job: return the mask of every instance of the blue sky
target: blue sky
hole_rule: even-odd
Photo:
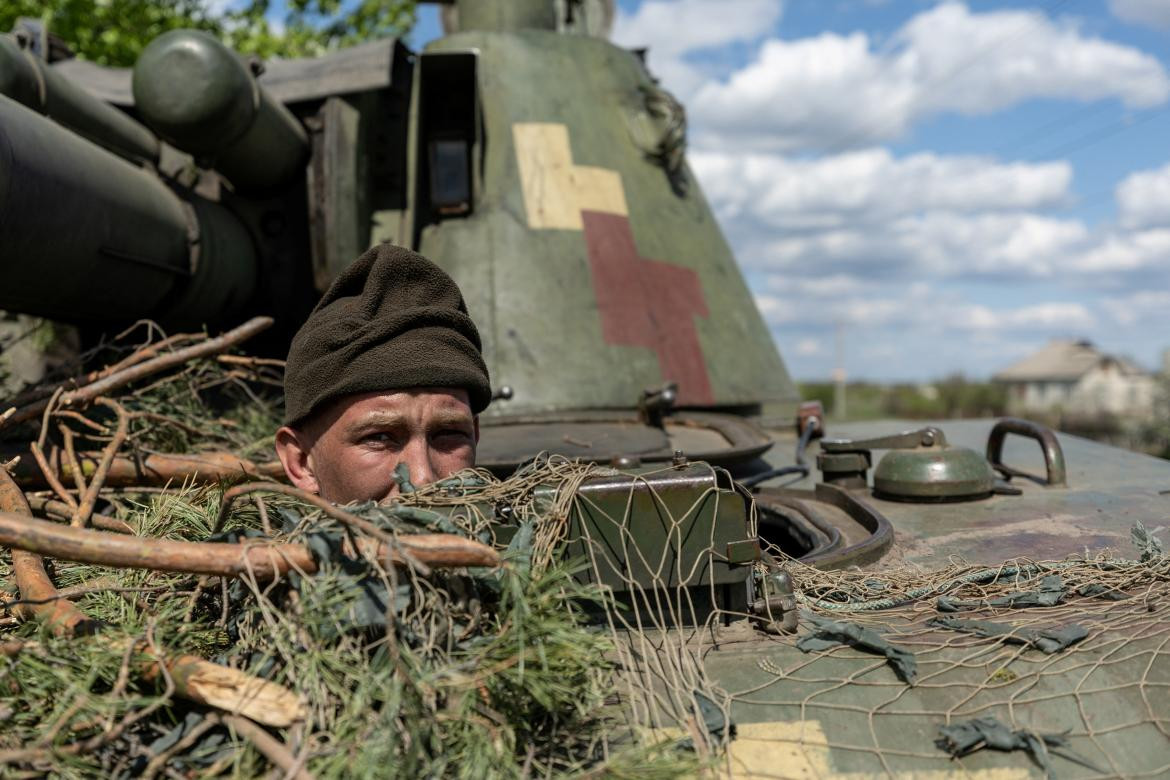
[[[1053,0],[1030,2],[942,2],[931,0],[621,0],[613,40],[620,45],[649,47],[649,67],[688,106],[690,157],[791,372],[799,379],[827,378],[833,366],[835,328],[845,333],[845,365],[851,379],[922,380],[956,372],[983,378],[1054,338],[1086,338],[1154,369],[1170,340],[1170,0]],[[424,7],[411,42],[418,47],[439,34],[436,10]]]

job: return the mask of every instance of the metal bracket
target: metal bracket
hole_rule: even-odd
[[[1009,479],[1014,476],[1026,478],[1050,487],[1067,487],[1067,473],[1062,448],[1054,433],[1046,427],[1034,422],[1016,418],[1004,418],[996,423],[989,435],[986,452],[986,456],[992,467]],[[1002,451],[1005,438],[1010,433],[1030,438],[1040,443],[1044,458],[1046,470],[1046,480],[1002,463]]]
[[[765,571],[756,573],[760,593],[749,601],[749,609],[753,620],[762,631],[775,634],[792,634],[798,630],[798,613],[793,582],[789,573],[768,556],[763,563]]]
[[[641,422],[652,427],[664,429],[664,416],[672,411],[678,395],[678,384],[674,382],[669,382],[657,388],[648,388],[643,391],[638,403],[638,415]]]

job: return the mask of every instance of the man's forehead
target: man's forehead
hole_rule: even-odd
[[[407,421],[420,417],[449,419],[472,419],[468,392],[459,388],[418,388],[400,391],[382,391],[349,395],[335,400],[315,417],[312,434],[317,437],[332,427],[348,428],[368,422],[389,422],[395,420]]]

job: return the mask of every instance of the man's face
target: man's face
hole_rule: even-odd
[[[292,483],[336,503],[385,499],[399,491],[393,475],[400,462],[408,465],[412,484],[421,485],[439,480],[474,464],[479,431],[477,419],[472,413],[467,392],[461,389],[421,388],[404,391],[369,393],[344,397],[319,411],[298,428],[282,427],[276,437],[276,450]]]

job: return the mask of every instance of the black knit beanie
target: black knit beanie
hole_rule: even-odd
[[[462,388],[468,392],[473,413],[480,413],[491,399],[490,383],[477,328],[468,315],[463,296],[452,279],[435,264],[413,251],[386,243],[368,250],[337,277],[295,336],[290,347],[285,374],[285,422],[291,426],[301,422],[328,401],[350,394],[427,387]]]

